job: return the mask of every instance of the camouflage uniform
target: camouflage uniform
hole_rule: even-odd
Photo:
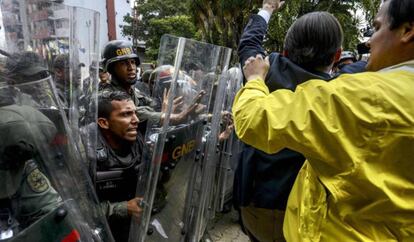
[[[132,85],[131,90],[128,94],[130,95],[135,104],[137,108],[137,115],[140,121],[148,121],[152,123],[160,123],[162,112],[156,112],[153,108],[156,104],[153,99],[147,96],[142,92]],[[120,84],[118,80],[117,81],[113,75],[111,82],[103,87],[101,91],[103,93],[107,92],[120,91],[126,92],[124,88]]]

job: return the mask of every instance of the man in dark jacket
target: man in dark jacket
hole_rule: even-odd
[[[245,145],[237,168],[234,187],[234,198],[235,206],[240,208],[244,227],[252,241],[284,241],[282,229],[284,214],[288,197],[298,172],[305,159],[301,154],[291,150],[285,149],[275,154],[270,155]],[[296,86],[308,80],[316,78],[326,80],[332,79],[330,74],[334,62],[340,58],[343,35],[341,26],[334,16],[325,12],[313,12],[305,15],[298,19],[290,28],[285,38],[283,55],[275,52],[269,54],[270,68],[265,80],[270,92],[279,89],[286,89],[295,90]],[[243,33],[239,46],[238,52],[242,65],[250,56],[265,55],[265,51],[262,45],[268,22],[274,10],[278,9],[282,4],[277,0],[264,0],[262,9],[258,14],[251,17]]]

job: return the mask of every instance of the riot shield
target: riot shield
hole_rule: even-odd
[[[63,239],[67,236],[78,236],[81,241],[105,241],[111,239],[105,219],[102,213],[87,171],[87,166],[76,149],[64,111],[57,107],[57,97],[50,77],[24,83],[12,84],[16,77],[9,73],[5,73],[5,78],[9,84],[1,87],[0,92],[2,103],[0,109],[0,130],[2,138],[0,145],[0,165],[2,194],[0,199],[2,214],[1,223],[1,238],[18,241],[29,236],[35,241],[54,241]],[[32,89],[32,96],[20,90]],[[48,75],[44,73],[38,75]]]
[[[39,55],[45,63],[52,75],[57,92],[59,104],[65,111],[71,128],[80,150],[84,154],[80,141],[80,126],[96,121],[96,98],[98,79],[99,41],[98,37],[99,21],[99,14],[95,11],[58,4],[53,1],[31,0],[23,0],[17,1],[7,0],[1,2],[1,10],[3,17],[3,41],[8,52],[33,51]],[[94,138],[90,137],[89,142],[95,142]]]
[[[212,97],[214,86],[222,73],[227,70],[231,54],[231,49],[182,38],[165,35],[161,40],[158,62],[159,66],[154,72],[156,76],[153,91],[153,99],[158,100],[158,109],[166,116],[158,123],[149,123],[146,130],[145,141],[146,145],[143,156],[143,168],[140,172],[137,195],[143,197],[141,204],[143,211],[142,215],[138,222],[131,223],[130,241],[189,241],[189,236],[185,217],[196,210],[185,205],[196,198],[190,197],[194,182],[196,182],[195,172],[203,167],[201,156],[205,140],[206,127],[211,121],[211,111],[215,102]]]
[[[223,205],[225,199],[231,197],[231,188],[232,182],[231,177],[235,163],[232,162],[239,152],[237,151],[238,144],[237,139],[233,131],[233,124],[231,110],[231,106],[236,93],[240,87],[242,82],[242,74],[240,68],[234,67],[224,72],[215,84],[213,90],[212,97],[215,101],[210,111],[212,118],[206,125],[205,140],[203,150],[202,162],[203,166],[196,172],[195,177],[202,177],[197,181],[192,183],[193,185],[189,195],[193,199],[188,201],[187,207],[194,207],[194,211],[186,214],[186,220],[188,225],[189,241],[200,241],[205,231],[210,220],[214,218],[216,210]],[[208,193],[203,191],[209,191]]]
[[[77,127],[80,115],[75,114],[80,109],[66,100],[65,92],[71,93],[75,85],[72,70],[80,71],[82,58],[73,53],[74,49],[91,57],[90,62],[98,57],[95,52],[80,48],[73,36],[76,32],[73,22],[82,19],[77,13],[95,21],[98,16],[95,12],[38,0],[14,1],[7,0],[0,3],[0,98],[2,130],[0,145],[0,171],[3,179],[1,187],[7,187],[2,192],[1,203],[2,215],[7,216],[6,220],[2,217],[1,238],[20,241],[33,235],[39,237],[30,237],[32,241],[54,241],[63,239],[67,236],[78,237],[83,241],[106,241],[111,239],[106,221],[102,213],[88,174],[86,158],[80,154],[83,149],[74,131],[78,131],[69,120],[76,120]],[[56,79],[63,76],[70,76],[60,83]],[[89,146],[93,147],[93,137]]]
[[[220,212],[228,210],[231,202],[232,195],[234,174],[237,164],[238,158],[241,152],[241,144],[233,130],[232,110],[231,109],[235,95],[242,85],[243,79],[242,71],[240,67],[234,67],[230,69],[225,77],[225,84],[224,99],[222,104],[216,112],[216,113],[221,112],[220,128],[218,138],[218,146],[217,146],[219,153],[217,171],[213,184],[213,192],[211,197],[209,200],[211,210],[211,214],[210,218],[214,218],[214,212]]]

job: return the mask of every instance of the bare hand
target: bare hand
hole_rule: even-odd
[[[163,95],[163,100],[161,110],[161,112],[167,112],[169,98],[170,96],[170,88],[168,91],[165,89],[164,88]],[[174,98],[173,102],[172,113],[176,113],[175,112],[180,106],[182,106],[183,102],[183,97],[182,96]]]
[[[140,201],[141,203],[142,198],[138,197],[132,199],[127,202],[127,207],[128,215],[132,216],[133,218],[138,219],[140,218],[143,210],[139,205]]]
[[[196,95],[191,104],[185,109],[179,113],[177,114],[171,114],[171,121],[173,124],[177,124],[181,122],[187,118],[190,114],[194,114],[192,113],[198,114],[204,110],[205,106],[205,105],[200,104],[201,99],[206,93],[206,91],[202,90]]]
[[[219,141],[223,141],[229,138],[230,134],[233,132],[234,128],[233,118],[231,113],[227,111],[223,111],[225,112],[222,112],[222,122],[225,123],[226,123],[226,129],[222,132],[219,135]]]
[[[268,72],[270,66],[268,57],[267,56],[264,60],[263,57],[259,54],[255,57],[250,57],[245,61],[245,65],[243,67],[243,72],[246,79],[248,81],[255,79],[260,78],[265,81],[265,78]]]
[[[267,11],[271,14],[275,11],[279,10],[283,5],[285,2],[286,1],[274,0],[264,0],[263,3],[262,9]]]

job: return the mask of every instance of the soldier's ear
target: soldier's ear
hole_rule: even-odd
[[[98,117],[97,123],[100,128],[105,129],[109,129],[109,124],[107,119],[105,118],[100,117],[99,119]]]

